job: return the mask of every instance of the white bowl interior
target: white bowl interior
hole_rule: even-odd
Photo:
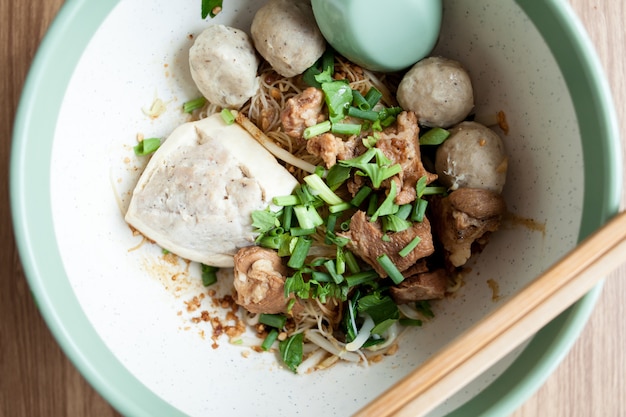
[[[534,220],[543,230],[515,221],[506,222],[482,254],[473,262],[464,287],[453,297],[433,304],[436,318],[419,329],[410,330],[402,337],[398,353],[370,366],[342,365],[301,377],[281,368],[273,354],[259,354],[242,347],[230,345],[225,337],[218,339],[219,348],[213,349],[210,323],[193,323],[201,310],[223,314],[205,298],[200,309],[188,312],[188,302],[206,290],[201,285],[198,265],[168,262],[154,244],[139,245],[141,238],[133,236],[122,215],[143,163],[132,153],[137,134],[164,137],[188,117],[179,110],[183,102],[198,96],[187,67],[187,51],[192,42],[189,35],[199,33],[207,24],[223,23],[247,29],[259,1],[228,0],[219,16],[207,23],[201,19],[199,2],[152,1],[120,1],[97,31],[76,67],[62,105],[54,137],[50,182],[54,225],[64,269],[86,316],[113,355],[148,388],[187,415],[233,415],[252,410],[257,415],[318,415],[322,407],[326,415],[344,415],[356,411],[509,297],[576,243],[582,211],[583,189],[582,151],[575,112],[565,83],[550,52],[537,30],[513,1],[446,1],[442,36],[435,53],[459,60],[470,72],[476,93],[478,117],[504,110],[510,127],[509,135],[502,135],[509,158],[509,173],[504,195],[512,214]],[[475,395],[514,359],[512,355],[432,414],[440,416]],[[145,115],[141,109],[150,107],[156,97],[162,99],[168,110],[155,120]],[[490,279],[499,284],[499,298],[494,302]]]

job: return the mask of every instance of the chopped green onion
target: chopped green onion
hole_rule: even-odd
[[[329,232],[334,232],[336,224],[338,218],[338,214],[334,213],[332,213],[327,217],[326,226],[326,230]]]
[[[270,330],[270,331],[265,338],[262,344],[261,345],[261,349],[264,351],[269,351],[274,343],[277,339],[279,333],[277,329],[274,328]]]
[[[160,138],[147,138],[142,140],[134,147],[134,151],[136,155],[141,156],[145,156],[150,154],[156,151],[160,147],[161,143]]]
[[[427,186],[429,187],[425,187],[423,195],[432,195],[445,194],[447,191],[446,187],[440,186]]]
[[[281,245],[281,240],[280,236],[277,236],[265,235],[258,240],[258,244],[263,247],[270,249],[274,249],[276,250],[280,249]]]
[[[377,272],[373,270],[367,270],[369,271],[364,271],[353,274],[345,277],[346,282],[349,287],[352,287],[372,282],[379,278],[379,276]]]
[[[344,281],[344,279],[343,275],[339,274],[336,268],[335,261],[331,259],[324,262],[324,266],[336,284],[339,284]]]
[[[344,255],[346,263],[348,269],[352,274],[356,274],[360,272],[360,268],[353,253],[349,251],[344,251]]]
[[[312,245],[312,239],[305,237],[298,237],[294,248],[290,258],[287,264],[290,268],[297,269],[302,267],[308,254],[309,250]]]
[[[425,188],[426,188],[428,179],[426,175],[420,177],[417,182],[416,185],[416,192],[417,198],[421,198],[423,195]]]
[[[387,127],[391,125],[395,122],[396,118],[396,116],[390,115],[385,118],[380,120],[380,125],[383,127]]]
[[[337,213],[348,210],[352,208],[353,208],[352,204],[347,202],[342,202],[342,203],[329,206],[329,212],[332,213]]]
[[[369,186],[364,186],[359,189],[359,190],[354,196],[350,202],[354,207],[359,207],[372,192],[372,188],[368,187]]]
[[[324,283],[333,281],[332,280],[332,278],[330,274],[324,272],[318,271],[315,271],[311,272],[311,278],[316,281],[320,283]]]
[[[191,113],[195,110],[202,108],[206,103],[206,98],[204,97],[198,97],[198,98],[188,101],[183,104],[183,112],[187,113]]]
[[[346,264],[345,255],[343,250],[341,246],[337,246],[336,255],[336,259],[335,263],[336,271],[337,274],[342,275],[346,272]]]
[[[362,144],[368,149],[372,148],[376,145],[378,138],[377,140],[376,136],[370,135],[362,139]]]
[[[376,194],[372,194],[368,202],[368,207],[366,212],[369,217],[373,216],[377,209],[378,205],[378,195]]]
[[[279,196],[273,197],[272,201],[275,205],[280,206],[292,206],[296,205],[301,204],[300,199],[295,195],[286,195],[284,196]]]
[[[300,227],[293,227],[291,228],[290,229],[290,235],[294,237],[311,235],[315,233],[316,229],[314,228],[309,229],[305,229]]]
[[[348,219],[340,224],[340,229],[345,232],[346,230],[347,232],[350,228],[350,225],[351,219]]]
[[[327,120],[312,126],[306,128],[303,133],[303,136],[306,140],[330,131],[332,126],[330,120]]]
[[[424,218],[427,206],[428,206],[428,201],[420,198],[420,199],[416,200],[415,204],[414,205],[414,209],[411,215],[411,220],[415,222],[422,222]]]
[[[373,122],[377,120],[378,120],[379,114],[378,112],[370,110],[364,110],[357,107],[350,107],[348,110],[348,115],[352,117],[359,118],[364,120],[368,120]]]
[[[401,250],[397,253],[403,258],[409,255],[419,244],[421,240],[420,236],[416,236]]]
[[[386,107],[380,110],[379,113],[379,118],[380,120],[384,120],[388,118],[389,117],[394,117],[400,114],[403,110],[401,107],[395,106],[397,107]]]
[[[217,267],[201,264],[201,275],[203,286],[209,286],[217,282],[217,271],[220,269]]]
[[[333,244],[339,247],[343,247],[350,243],[350,239],[345,237],[339,236],[332,232],[328,231],[326,233],[326,237],[330,242],[330,244]]]
[[[279,329],[281,329],[284,327],[287,320],[287,317],[281,314],[266,314],[262,313],[259,317],[259,322],[266,325]]]
[[[312,191],[316,192],[318,196],[328,204],[332,206],[344,203],[342,199],[334,193],[322,179],[318,175],[312,174],[305,177],[304,178],[305,183],[310,187]]]
[[[376,258],[377,261],[383,269],[388,275],[395,284],[399,284],[404,280],[404,276],[402,274],[387,254],[382,254]]]
[[[293,207],[294,214],[295,214],[299,224],[299,226],[305,229],[310,229],[315,228],[324,224],[324,221],[314,207],[308,206],[299,205]]]
[[[353,105],[357,108],[361,110],[370,110],[370,107],[371,108],[369,103],[361,93],[357,90],[353,90]]]
[[[232,112],[229,109],[225,108],[221,110],[221,116],[224,122],[228,125],[232,125],[235,121],[235,117]]]
[[[439,145],[445,141],[450,135],[449,131],[438,127],[434,127],[419,138],[419,145]]]
[[[410,204],[405,204],[400,206],[398,211],[396,214],[397,217],[404,220],[408,219],[414,207]]]
[[[361,131],[361,124],[341,123],[333,123],[331,128],[331,132],[336,134],[351,135],[358,135]]]
[[[371,87],[366,94],[365,97],[370,106],[370,108],[373,108],[378,102],[382,97],[382,93],[374,87]]]
[[[270,230],[267,234],[267,236],[278,236],[284,234],[284,232],[285,232],[283,228],[279,226]]]
[[[336,213],[332,213],[327,217],[326,226],[326,237],[324,243],[328,245],[332,244],[331,243],[330,235],[328,234],[334,234],[334,231],[336,224],[338,216]]]
[[[292,217],[293,213],[293,206],[288,205],[290,206],[284,206],[282,210],[283,211],[282,220],[282,226],[285,232],[289,232],[291,228]]]

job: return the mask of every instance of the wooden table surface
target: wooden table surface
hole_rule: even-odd
[[[63,416],[95,416],[104,417],[119,416],[88,384],[65,357],[46,327],[32,299],[20,265],[13,238],[8,197],[8,171],[13,119],[24,79],[38,44],[64,0],[43,0],[35,3],[15,0],[0,0],[0,96],[5,102],[0,108],[0,164],[5,170],[0,188],[0,417]],[[607,279],[600,300],[580,338],[551,377],[513,416],[518,417],[543,416],[557,417],[626,416],[626,268],[622,267]],[[622,0],[569,0],[587,29],[608,76],[621,124],[621,137],[626,139],[626,30],[623,25],[626,20],[626,6]]]

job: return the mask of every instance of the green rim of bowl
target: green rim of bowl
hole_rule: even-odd
[[[54,336],[68,357],[95,389],[121,413],[130,416],[185,415],[157,396],[128,371],[106,346],[84,314],[67,278],[57,246],[53,225],[49,177],[53,136],[62,101],[75,67],[92,36],[119,0],[69,0],[64,4],[43,41],[28,75],[16,117],[11,158],[11,203],[16,241],[26,276],[41,313]],[[583,213],[580,235],[581,239],[599,227],[618,211],[621,188],[621,169],[617,121],[608,87],[590,41],[586,38],[582,27],[568,5],[560,0],[537,2],[533,0],[518,0],[519,4],[537,25],[552,50],[571,89],[582,136],[598,138],[592,143],[584,143],[585,189]],[[521,405],[545,380],[565,355],[580,333],[594,306],[601,288],[597,286],[594,290],[539,332],[507,371],[475,398],[451,414],[455,416],[507,415]]]

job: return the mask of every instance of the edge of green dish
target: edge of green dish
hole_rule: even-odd
[[[54,132],[61,102],[74,69],[84,49],[99,26],[119,0],[90,1],[86,0],[70,0],[65,3],[49,30],[36,56],[26,82],[16,117],[12,148],[10,178],[11,200],[15,236],[27,279],[42,315],[54,336],[68,357],[95,389],[121,413],[130,416],[144,416],[165,415],[174,417],[185,415],[153,393],[127,370],[108,349],[84,314],[66,276],[55,240],[52,216],[49,176],[52,141],[43,140]],[[585,175],[585,186],[583,216],[579,238],[583,238],[599,227],[618,211],[621,188],[621,167],[617,119],[614,111],[608,86],[593,48],[576,17],[567,4],[560,0],[547,1],[543,6],[533,0],[517,0],[518,4],[543,28],[555,28],[561,30],[540,30],[556,58],[571,89],[572,97],[585,97],[575,103],[582,137],[595,136],[603,138],[594,145],[585,143],[585,170],[594,169],[594,175]],[[480,394],[450,416],[506,415],[515,410],[543,383],[572,346],[590,315],[601,289],[600,285],[538,333],[510,368]]]
[[[622,165],[620,147],[619,126],[607,80],[593,45],[580,21],[567,2],[562,0],[547,0],[541,3],[534,0],[515,0],[532,20],[548,45],[561,70],[573,99],[581,136],[585,138],[600,138],[596,141],[588,140],[583,142],[585,175],[583,211],[578,240],[582,240],[600,227],[618,212],[622,190]],[[578,338],[594,308],[603,286],[602,282],[575,304],[565,311],[537,333],[513,364],[481,393],[452,413],[448,417],[487,416],[502,416],[511,414],[539,388],[557,367]]]

